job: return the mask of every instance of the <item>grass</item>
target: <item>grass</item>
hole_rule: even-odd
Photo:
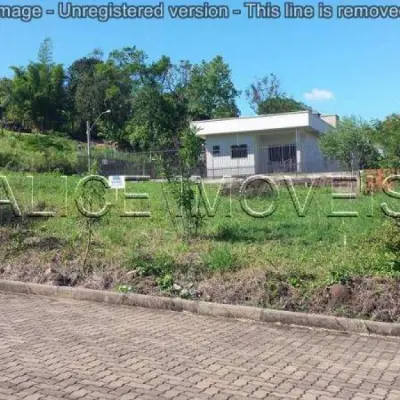
[[[76,172],[85,170],[85,166],[80,166],[76,142],[60,135],[20,134],[2,131],[0,135],[0,175],[6,176],[22,214],[22,218],[14,218],[9,205],[0,205],[0,277],[41,283],[50,282],[60,285],[77,285],[94,288],[163,295],[291,310],[325,313],[400,322],[400,231],[382,212],[380,203],[385,202],[394,210],[400,210],[399,201],[380,193],[372,197],[361,195],[353,200],[332,200],[332,189],[318,188],[305,217],[299,217],[287,189],[281,185],[278,199],[272,198],[270,191],[249,196],[247,203],[254,211],[265,211],[274,200],[277,205],[276,213],[266,218],[253,218],[244,211],[238,196],[223,196],[214,217],[207,216],[199,235],[189,240],[182,239],[175,201],[166,184],[153,182],[127,183],[126,193],[149,193],[149,200],[124,199],[124,193],[108,190],[105,198],[112,205],[109,214],[92,225],[78,213],[75,202],[77,185],[82,178]],[[351,293],[350,297],[335,303],[330,295],[329,288],[336,284],[344,285]],[[151,211],[151,218],[132,218],[122,216],[125,211]],[[329,217],[333,210],[358,211],[358,217]],[[212,206],[218,190],[218,185],[205,185]],[[304,204],[309,188],[295,187],[300,204]],[[31,211],[53,211],[54,217],[29,217]],[[94,155],[105,155],[114,149],[100,148],[93,151]],[[0,188],[0,199],[7,199],[4,188]],[[121,159],[129,159],[129,154],[119,154]]]
[[[76,142],[55,134],[49,135],[16,133],[0,130],[0,144],[1,148],[0,159],[0,167],[16,171],[30,171],[41,172],[58,171],[69,174],[76,172],[78,160],[76,150]]]
[[[234,268],[241,267],[283,264],[285,269],[293,267],[303,267],[322,275],[332,268],[350,265],[355,269],[380,272],[383,267],[385,258],[385,249],[379,248],[380,230],[387,219],[379,208],[384,199],[395,209],[397,201],[380,194],[373,199],[373,217],[369,217],[371,210],[371,197],[363,196],[355,200],[331,200],[331,190],[321,189],[317,191],[306,217],[299,218],[285,188],[281,188],[277,211],[272,216],[262,219],[250,217],[241,208],[239,198],[232,197],[232,217],[226,217],[230,199],[223,196],[215,217],[206,219],[200,237],[194,240],[190,246],[185,246],[178,238],[168,207],[175,213],[173,198],[162,194],[166,184],[148,182],[144,183],[127,183],[127,192],[149,193],[149,200],[125,200],[121,190],[118,194],[109,189],[106,200],[112,204],[111,211],[97,229],[98,242],[113,256],[114,250],[132,258],[134,249],[153,254],[155,250],[162,254],[175,255],[190,250],[199,251],[211,270],[218,270],[230,265]],[[35,174],[33,180],[33,203],[56,213],[56,218],[32,220],[34,227],[45,235],[55,235],[70,243],[78,234],[77,222],[80,218],[74,202],[74,195],[80,176],[72,176],[65,178],[57,174]],[[27,214],[32,207],[32,179],[21,173],[4,172],[23,213]],[[329,217],[332,202],[337,209],[359,211],[359,218]],[[128,211],[151,211],[151,218],[123,218],[124,209]],[[247,202],[252,208],[260,210],[268,206],[270,199],[254,198]],[[217,185],[208,185],[207,190],[211,199],[216,193]],[[306,189],[298,189],[300,198],[304,199],[307,193]],[[27,221],[33,219],[25,217]]]
[[[23,214],[23,219],[11,219],[9,206],[1,206],[1,234],[4,244],[0,250],[1,264],[9,267],[8,276],[39,281],[44,279],[44,269],[53,268],[65,274],[79,274],[77,281],[86,286],[147,293],[179,294],[171,289],[174,282],[185,288],[185,297],[195,296],[206,299],[210,296],[217,300],[288,309],[293,305],[279,303],[282,299],[300,295],[302,300],[297,302],[293,309],[311,311],[307,301],[334,283],[346,284],[356,277],[376,277],[396,280],[399,274],[396,249],[387,245],[392,222],[381,212],[380,205],[385,200],[394,210],[399,209],[398,201],[380,193],[373,197],[361,196],[354,200],[332,200],[332,190],[322,188],[317,190],[306,216],[302,218],[297,216],[296,211],[286,188],[281,186],[276,213],[266,218],[252,218],[243,211],[239,197],[232,196],[232,216],[227,216],[230,206],[229,197],[222,197],[215,218],[207,217],[199,237],[183,242],[176,228],[180,220],[170,216],[175,215],[174,202],[164,184],[155,182],[127,183],[127,192],[149,193],[149,200],[125,200],[123,192],[108,191],[106,197],[112,205],[110,213],[95,226],[90,253],[89,265],[82,270],[81,263],[85,248],[87,233],[74,203],[75,189],[81,177],[75,175],[64,179],[61,174],[34,174],[33,201],[32,196],[32,180],[22,173],[3,170]],[[273,198],[266,196],[255,196],[248,200],[249,206],[259,211],[267,208]],[[56,218],[32,218],[25,215],[33,208],[56,212]],[[122,218],[124,211],[151,211],[151,218]],[[358,218],[330,217],[332,209],[359,212]],[[301,187],[296,189],[301,204],[305,201],[309,189]],[[218,185],[207,185],[206,189],[212,201],[218,189]],[[219,293],[226,290],[232,294],[225,296]],[[1,199],[6,194],[1,190]]]
[[[86,170],[86,144],[75,141],[60,133],[45,134],[35,133],[18,133],[0,129],[0,168],[4,168],[11,171],[20,171],[44,173],[55,172],[59,172],[68,175],[76,174]],[[109,157],[124,161],[136,161],[141,160],[143,156],[134,156],[130,153],[117,151],[112,147],[94,145],[92,149],[92,157],[96,159],[109,156]]]

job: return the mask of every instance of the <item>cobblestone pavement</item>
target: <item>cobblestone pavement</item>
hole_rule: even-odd
[[[400,340],[393,338],[389,339],[337,333],[199,316],[190,314],[40,297],[0,293],[0,399],[213,399],[326,399],[400,399]]]

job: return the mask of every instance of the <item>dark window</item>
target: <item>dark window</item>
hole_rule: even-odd
[[[242,144],[244,145],[232,145],[231,148],[231,158],[247,158],[248,156],[248,149],[246,144]]]
[[[296,145],[286,145],[284,146],[270,147],[269,150],[269,162],[295,162],[296,160]]]
[[[220,153],[220,146],[218,145],[214,145],[216,146],[213,146],[212,150],[212,154],[215,155],[219,155]]]

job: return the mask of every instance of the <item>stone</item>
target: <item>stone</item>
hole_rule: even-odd
[[[328,288],[329,298],[329,306],[333,306],[344,301],[348,298],[350,292],[348,287],[344,285],[340,284],[334,284]]]
[[[178,292],[182,290],[182,287],[177,284],[174,283],[172,287],[174,291]]]
[[[138,272],[137,270],[134,270],[130,271],[126,274],[128,278],[134,278],[138,276]]]
[[[47,268],[44,274],[47,277],[49,277],[51,274],[56,273],[56,270],[50,267],[48,268]]]

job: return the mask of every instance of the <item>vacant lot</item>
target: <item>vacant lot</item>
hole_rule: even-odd
[[[155,182],[127,183],[126,193],[148,193],[149,200],[126,199],[123,191],[107,190],[106,200],[112,204],[109,213],[88,227],[87,220],[78,213],[75,203],[77,183],[83,178],[76,176],[64,177],[58,174],[38,174],[29,179],[27,174],[4,171],[22,214],[22,218],[14,218],[10,206],[3,205],[1,216],[1,277],[62,285],[78,285],[94,288],[165,295],[303,311],[322,312],[387,320],[396,320],[399,289],[398,237],[393,222],[381,211],[381,203],[386,201],[393,210],[400,210],[399,200],[390,198],[382,193],[371,196],[360,195],[357,199],[347,200],[332,199],[332,188],[317,188],[304,217],[299,217],[292,199],[285,185],[279,186],[279,199],[267,192],[248,196],[247,204],[256,211],[264,211],[274,202],[277,207],[273,215],[265,218],[253,218],[243,211],[238,194],[222,195],[214,217],[206,216],[198,236],[189,240],[182,240],[176,202],[171,195],[168,184]],[[151,211],[151,218],[121,217],[124,211]],[[310,189],[303,187],[296,187],[299,204],[303,205]],[[205,185],[212,206],[220,185]],[[30,217],[26,214],[32,211],[54,211],[55,217]],[[357,211],[358,217],[331,217],[332,211]],[[7,196],[2,188],[2,199]]]

